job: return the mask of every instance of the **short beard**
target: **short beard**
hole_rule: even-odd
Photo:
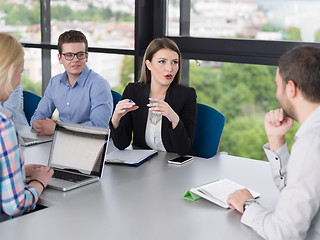
[[[288,112],[284,110],[284,108],[282,108],[283,110],[283,114],[284,118],[288,117],[296,121],[297,121],[295,116],[294,115],[296,114],[292,113],[288,113]]]

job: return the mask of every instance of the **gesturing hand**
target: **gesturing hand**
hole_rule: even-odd
[[[115,109],[111,120],[114,128],[117,128],[119,124],[122,117],[126,114],[131,111],[133,111],[139,108],[131,99],[124,99],[120,101],[117,104]]]
[[[170,106],[168,103],[161,99],[158,99],[150,98],[148,99],[152,102],[146,105],[151,108],[149,110],[156,114],[158,114],[164,116],[172,123],[172,127],[173,129],[178,125],[180,117],[179,119],[179,117],[176,113]]]

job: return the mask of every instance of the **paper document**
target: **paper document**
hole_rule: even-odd
[[[240,189],[247,188],[230,180],[226,179],[222,179],[204,185],[189,189],[191,190],[189,191],[216,204],[220,206],[225,208],[229,208],[229,207],[227,203],[228,196],[235,191]],[[255,199],[261,195],[259,193],[254,191],[250,189],[248,189]]]

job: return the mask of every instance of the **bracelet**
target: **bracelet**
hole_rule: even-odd
[[[39,180],[35,179],[32,179],[28,181],[27,184],[28,184],[33,181],[40,183],[43,188],[42,192],[43,190],[44,192],[45,187],[43,183]]]

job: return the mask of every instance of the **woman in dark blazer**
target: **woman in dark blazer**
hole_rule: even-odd
[[[182,155],[189,154],[193,154],[193,149],[192,145],[196,124],[196,94],[193,88],[180,85],[181,73],[181,55],[178,47],[172,40],[165,38],[157,39],[153,40],[149,45],[144,56],[139,82],[135,83],[129,83],[125,89],[122,96],[122,100],[118,102],[110,122],[112,139],[115,145],[118,149],[124,149],[130,145],[133,135],[133,145],[143,148],[150,148],[162,151],[174,152]]]

